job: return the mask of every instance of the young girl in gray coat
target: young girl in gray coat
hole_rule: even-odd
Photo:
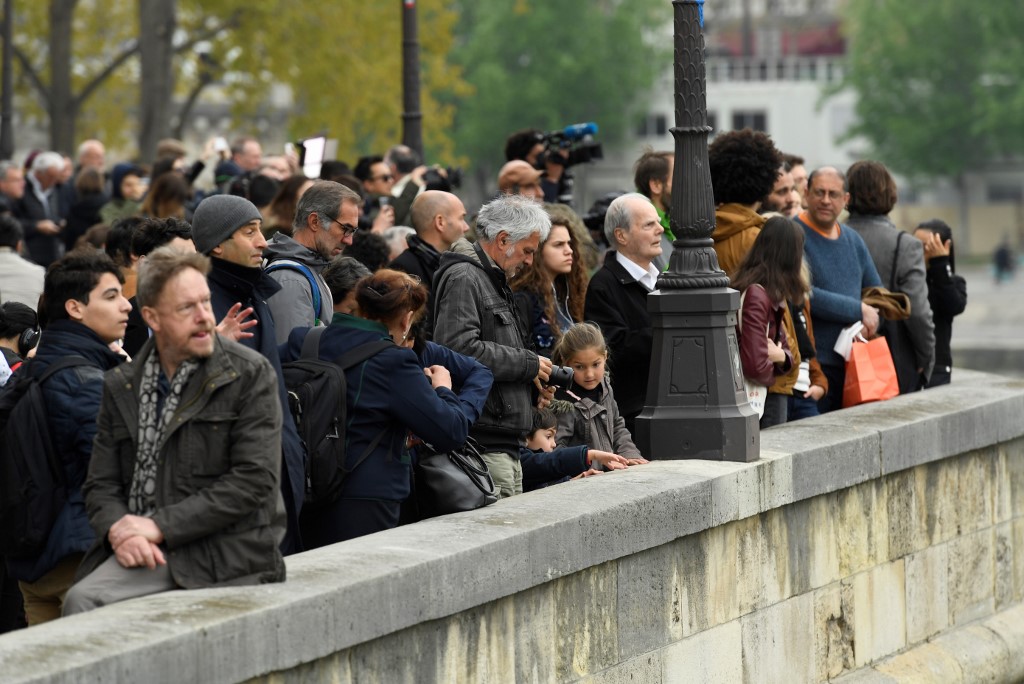
[[[560,388],[551,407],[558,416],[558,427],[556,439],[558,446],[586,445],[592,449],[611,452],[626,458],[630,466],[646,463],[634,443],[619,412],[606,372],[608,349],[600,329],[592,323],[578,323],[567,329],[553,351],[552,358],[554,363],[570,367],[573,371],[573,379],[568,388]]]

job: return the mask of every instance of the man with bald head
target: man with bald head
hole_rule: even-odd
[[[419,277],[423,284],[430,290],[433,276],[438,267],[442,252],[447,251],[454,242],[463,237],[469,228],[466,219],[466,211],[461,200],[452,193],[434,190],[427,190],[418,195],[413,202],[410,213],[412,225],[417,234],[407,237],[408,248],[389,264],[389,268],[400,270]]]
[[[879,323],[878,310],[861,302],[862,288],[882,285],[868,248],[856,231],[836,221],[849,200],[845,176],[834,167],[823,167],[811,173],[808,179],[807,206],[795,219],[805,230],[805,260],[810,270],[812,283],[811,314],[816,344],[816,355],[828,380],[828,392],[819,401],[819,411],[823,413],[841,408],[845,376],[845,361],[833,348],[841,330],[859,320],[865,325],[865,337],[874,337]]]
[[[79,169],[86,168],[94,168],[102,172],[105,166],[105,147],[101,141],[93,139],[89,139],[81,143],[77,151],[77,164]]]

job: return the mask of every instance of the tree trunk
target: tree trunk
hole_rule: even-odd
[[[174,88],[172,61],[174,52],[173,39],[176,23],[176,0],[148,0],[140,3],[139,13],[140,29],[140,96],[140,111],[139,158],[144,161],[154,160],[158,140],[170,134],[171,110]]]
[[[50,87],[51,94],[49,111],[51,148],[65,154],[71,154],[74,148],[75,130],[78,105],[72,93],[72,22],[77,0],[51,0],[49,13],[50,23],[49,47],[51,80]]]

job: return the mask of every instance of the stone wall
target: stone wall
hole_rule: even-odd
[[[1019,681],[1024,678],[1024,383],[958,370],[951,386],[765,431],[762,435],[762,459],[756,463],[662,462],[535,492],[477,511],[392,530],[288,559],[289,581],[281,585],[174,593],[126,603],[0,638],[0,678],[5,681],[514,682],[721,682],[884,681]]]

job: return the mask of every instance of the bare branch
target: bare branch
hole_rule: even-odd
[[[75,106],[80,107],[102,84],[107,79],[122,65],[137,54],[140,49],[140,44],[136,39],[126,47],[101,71],[88,82],[74,99]]]
[[[43,102],[45,109],[49,109],[50,101],[50,89],[43,83],[39,73],[32,64],[27,54],[16,45],[12,45],[12,50],[15,57],[21,65],[26,75],[33,86],[38,92]],[[4,22],[0,20],[0,32],[2,32],[4,26]]]
[[[189,50],[197,44],[214,38],[217,34],[224,30],[236,27],[241,14],[240,10],[236,10],[222,21],[209,27],[205,27],[191,32],[189,39],[180,45],[174,46],[173,51],[175,55]]]

